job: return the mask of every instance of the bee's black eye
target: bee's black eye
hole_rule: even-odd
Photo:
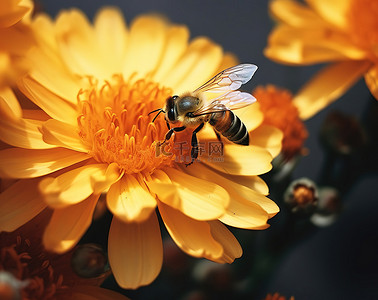
[[[169,121],[176,121],[176,116],[175,103],[175,99],[179,96],[173,96],[169,98],[167,102],[167,116]]]

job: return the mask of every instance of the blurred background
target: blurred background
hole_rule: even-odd
[[[357,174],[344,182],[341,211],[335,222],[325,227],[316,227],[305,222],[296,224],[295,233],[283,233],[278,230],[287,217],[279,193],[272,193],[269,197],[278,203],[282,211],[270,221],[271,227],[264,231],[232,230],[239,240],[244,250],[243,256],[231,265],[223,266],[187,256],[176,247],[165,232],[165,260],[162,272],[152,285],[133,291],[119,289],[111,277],[103,285],[135,299],[263,299],[267,293],[277,292],[287,297],[293,296],[297,299],[378,299],[378,199],[375,189],[378,182],[377,159],[373,156],[368,159],[360,157],[344,171]],[[128,24],[138,14],[153,12],[163,14],[173,22],[187,25],[191,32],[191,37],[205,35],[223,47],[225,51],[235,53],[242,62],[255,63],[259,68],[253,79],[242,90],[251,91],[259,85],[273,84],[295,93],[321,66],[294,67],[277,64],[264,57],[263,52],[267,42],[267,38],[274,24],[268,13],[268,1],[255,0],[243,1],[214,1],[187,0],[183,1],[153,0],[107,0],[57,0],[53,1],[39,0],[38,8],[55,17],[60,10],[78,6],[91,19],[99,8],[106,5],[118,6],[122,10]],[[319,132],[327,116],[336,111],[356,118],[364,125],[377,129],[377,104],[361,80],[336,102],[305,122],[309,135],[305,145],[310,154],[301,158],[295,168],[291,179],[306,177],[320,183],[327,172],[328,157],[319,139]],[[97,230],[107,231],[108,216],[94,224],[82,241],[101,244],[106,251],[106,234],[100,235]],[[278,242],[265,251],[268,241],[279,238],[283,240],[291,240],[284,248],[285,241]],[[366,123],[370,115],[371,122]]]

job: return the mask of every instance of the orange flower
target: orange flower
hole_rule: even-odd
[[[282,133],[274,128],[262,125],[263,116],[257,104],[239,111],[251,134],[251,146],[240,146],[225,142],[223,156],[211,157],[208,150],[201,154],[199,161],[188,167],[181,161],[188,156],[191,132],[188,130],[175,134],[161,155],[157,155],[157,146],[168,131],[163,117],[159,117],[153,124],[149,112],[164,105],[165,100],[171,95],[196,88],[217,72],[237,63],[232,55],[224,54],[220,46],[203,37],[188,42],[189,33],[186,27],[168,24],[166,20],[156,16],[139,16],[128,29],[120,12],[115,9],[104,9],[96,16],[93,27],[79,10],[63,11],[54,22],[44,15],[37,17],[32,23],[39,45],[28,57],[33,63],[29,74],[20,81],[20,88],[36,106],[33,110],[22,109],[12,94],[3,95],[0,123],[0,138],[13,147],[2,151],[0,158],[0,172],[3,176],[20,179],[0,196],[0,230],[12,231],[48,206],[55,210],[42,238],[47,249],[62,253],[72,248],[91,224],[93,211],[100,195],[107,192],[107,206],[114,215],[109,234],[108,252],[110,265],[118,284],[125,288],[134,288],[151,283],[160,271],[162,263],[162,244],[156,208],[174,241],[188,254],[222,263],[230,263],[242,254],[241,246],[224,224],[247,229],[263,229],[267,227],[267,220],[278,212],[277,204],[267,198],[268,188],[258,175],[270,170],[272,157],[277,155],[281,148]],[[220,144],[209,126],[199,133],[199,141],[208,146],[213,142]],[[176,148],[185,144],[188,149]]]
[[[286,300],[287,298],[285,296],[281,296],[279,293],[275,293],[273,294],[267,294],[266,298],[263,300]],[[294,300],[294,299],[293,295],[289,300]]]
[[[25,62],[22,57],[31,46],[33,43],[33,36],[31,31],[27,24],[28,22],[28,14],[30,14],[33,8],[33,3],[28,0],[2,0],[0,3],[0,88],[5,85],[13,82],[18,75],[26,69]]]
[[[306,119],[312,116],[327,105],[341,96],[352,85],[360,78],[364,76],[367,85],[372,94],[378,99],[378,12],[377,0],[345,0],[339,1],[317,0],[306,0],[307,5],[294,0],[273,0],[270,6],[271,13],[280,23],[269,36],[268,45],[264,52],[266,56],[281,63],[300,65],[306,65],[318,63],[332,63],[317,74],[311,81],[307,83],[295,97],[294,102],[299,109],[301,118]]]
[[[0,272],[1,276],[0,291],[0,299],[26,299],[30,300],[53,299],[58,299],[62,300],[67,299],[102,299],[100,300],[112,299],[127,300],[128,298],[109,290],[98,287],[106,277],[105,273],[96,278],[86,279],[77,276],[73,271],[71,267],[71,261],[72,251],[62,255],[50,253],[43,249],[41,238],[43,228],[47,223],[51,214],[47,209],[35,218],[12,233],[0,232]]]
[[[285,160],[289,160],[295,156],[304,152],[303,144],[308,135],[308,133],[303,123],[300,119],[298,110],[294,105],[292,100],[293,96],[288,90],[276,88],[274,85],[268,85],[265,87],[257,87],[253,93],[259,102],[262,113],[263,111],[264,119],[263,124],[274,126],[280,129],[283,133],[284,137],[282,143],[282,148],[281,152],[285,159]]]

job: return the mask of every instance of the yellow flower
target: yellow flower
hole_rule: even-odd
[[[263,116],[257,103],[241,111],[239,115],[251,132],[251,146],[240,146],[229,143],[223,144],[224,155],[213,157],[206,150],[192,166],[185,167],[180,158],[188,156],[191,134],[189,130],[177,133],[161,155],[157,155],[157,146],[168,130],[162,115],[152,124],[151,111],[163,106],[166,99],[174,93],[193,90],[219,71],[237,63],[232,55],[224,54],[220,46],[201,36],[189,42],[189,32],[185,26],[172,25],[159,16],[143,15],[137,18],[127,27],[119,10],[107,8],[98,13],[92,26],[83,14],[75,9],[61,13],[54,22],[44,15],[37,17],[32,24],[38,39],[38,46],[28,57],[34,62],[29,74],[20,81],[19,87],[36,105],[31,109],[22,109],[10,91],[2,97],[0,138],[12,147],[0,153],[0,172],[2,176],[20,179],[0,196],[0,230],[12,231],[48,206],[55,210],[42,238],[47,249],[62,253],[72,248],[91,224],[93,212],[100,195],[107,192],[107,206],[114,215],[109,234],[108,252],[111,267],[118,284],[125,288],[135,288],[152,282],[160,271],[162,263],[162,244],[156,208],[173,240],[188,254],[222,263],[230,263],[242,254],[241,246],[224,224],[247,229],[263,229],[267,227],[267,220],[278,212],[278,206],[266,197],[269,187],[257,176],[270,170],[272,158],[280,152],[282,133],[274,128],[261,125]],[[212,142],[220,144],[209,126],[199,133],[199,141],[207,147]]]
[[[28,0],[2,0],[0,3],[0,88],[5,85],[11,84],[19,74],[25,70],[25,61],[21,58],[30,47],[33,43],[33,36],[31,31],[27,25],[29,15],[33,8],[33,3]]]
[[[71,263],[72,251],[61,255],[50,253],[43,249],[41,238],[43,228],[45,227],[51,215],[50,210],[46,210],[12,233],[0,232],[0,274],[1,278],[0,287],[0,299],[26,299],[30,300],[51,299],[57,299],[62,300],[67,299],[99,299],[104,300],[108,299],[127,300],[128,298],[110,290],[99,287],[109,274],[105,273],[93,278],[81,278],[74,273],[71,267]]]
[[[273,60],[281,63],[299,65],[308,65],[318,63],[330,63],[302,88],[293,101],[301,112],[301,118],[306,119],[312,116],[345,93],[347,89],[363,76],[369,89],[376,99],[378,99],[378,9],[376,0],[339,0],[335,1],[321,0],[306,0],[307,5],[294,0],[273,0],[270,6],[272,15],[278,20],[279,24],[269,36],[268,45],[265,51],[265,55]]]
[[[289,160],[295,156],[305,153],[303,146],[304,142],[308,136],[308,133],[303,122],[299,119],[299,112],[292,102],[293,96],[288,90],[278,88],[273,85],[267,85],[266,87],[260,86],[253,91],[253,94],[259,102],[262,113],[263,111],[264,119],[263,124],[274,126],[283,132],[282,148],[281,152],[285,160]]]

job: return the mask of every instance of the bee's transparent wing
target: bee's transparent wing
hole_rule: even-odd
[[[242,84],[244,84],[250,80],[257,69],[257,66],[252,64],[239,64],[239,65],[223,70],[193,92],[193,93],[200,92],[223,92],[225,93],[230,91],[234,91],[240,88]]]
[[[209,104],[204,106],[193,113],[195,117],[196,116],[208,114],[215,112],[227,110],[233,110],[242,108],[252,104],[256,101],[255,97],[248,93],[239,91],[232,91],[214,99]]]

